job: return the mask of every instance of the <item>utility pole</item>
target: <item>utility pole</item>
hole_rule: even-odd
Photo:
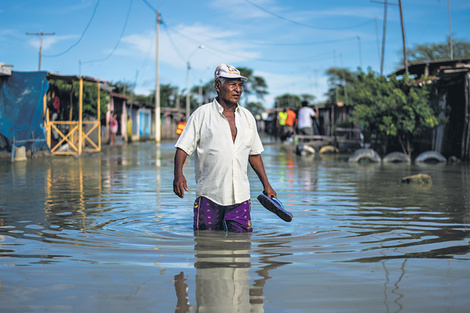
[[[398,0],[399,4],[400,15],[401,25],[402,34],[403,46],[403,51],[404,61],[405,71],[407,75],[409,73],[408,68],[407,54],[406,45],[405,34],[403,18],[403,14],[401,0]]]
[[[385,0],[384,5],[384,14],[383,29],[382,48],[381,55],[381,59],[380,74],[383,75],[383,68],[384,60],[385,46],[386,30],[387,12],[387,7],[388,3],[387,0]]]
[[[404,65],[406,73],[408,73],[408,64],[407,57],[406,44],[404,26],[403,17],[403,13],[402,9],[401,0],[398,0],[398,4],[400,13],[400,17],[402,34],[403,48],[404,61]],[[385,40],[386,21],[387,17],[387,8],[388,4],[397,6],[397,4],[387,2],[389,0],[385,0],[385,2],[381,2],[372,0],[370,1],[376,3],[384,4],[384,20],[383,35],[382,48],[381,69],[381,76],[383,73],[384,54]]]
[[[156,77],[155,100],[155,109],[156,107],[155,116],[155,137],[156,143],[160,143],[161,139],[161,115],[160,98],[160,94],[159,71],[159,24],[161,23],[161,19],[158,9],[156,12]]]
[[[360,36],[357,36],[358,41],[359,53],[360,66],[362,69],[362,53]]]
[[[384,4],[384,16],[383,27],[382,46],[381,57],[380,74],[383,75],[383,68],[384,60],[385,46],[386,30],[387,12],[388,4],[389,4],[387,0],[384,1],[386,2],[372,1],[371,2],[382,4]]]
[[[33,35],[40,36],[40,40],[39,55],[39,62],[38,71],[42,70],[41,69],[41,60],[42,52],[43,36],[46,35],[55,35],[55,33],[46,33],[42,32],[34,33],[29,33],[29,32],[25,34],[28,35]]]
[[[190,65],[190,60],[191,58],[198,49],[204,49],[205,47],[205,45],[201,44],[190,54],[187,60],[187,75],[186,79],[187,83],[186,98],[186,120],[189,120],[190,112],[190,92],[189,79],[191,66]]]
[[[450,0],[448,0],[448,7],[449,23],[449,27],[450,35],[449,39],[450,43],[450,57],[452,61],[453,59],[453,41],[452,36],[451,19],[451,13],[450,4]]]
[[[378,59],[379,63],[381,61],[380,54],[380,49],[379,38],[378,31],[377,16],[374,18],[375,22],[376,37],[377,45]]]

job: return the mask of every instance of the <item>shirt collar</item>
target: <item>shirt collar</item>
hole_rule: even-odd
[[[214,98],[213,102],[214,102],[220,114],[222,114],[224,109],[218,102],[216,98]],[[237,113],[241,112],[240,111],[240,107],[238,103],[237,104],[235,111]]]

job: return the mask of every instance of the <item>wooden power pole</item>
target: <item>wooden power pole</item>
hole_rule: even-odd
[[[33,35],[40,36],[40,40],[39,55],[39,62],[38,71],[42,70],[41,69],[41,60],[42,52],[43,36],[46,35],[55,35],[55,33],[46,33],[42,32],[34,33],[29,33],[29,32],[25,34],[28,35]]]

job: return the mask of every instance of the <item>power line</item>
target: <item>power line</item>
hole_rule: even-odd
[[[155,13],[157,13],[157,11],[147,0],[143,0],[144,3]]]
[[[279,47],[290,46],[303,46],[318,45],[332,43],[342,42],[352,40],[357,38],[354,36],[349,36],[351,37],[346,37],[338,39],[334,39],[322,41],[310,42],[295,42],[291,43],[287,42],[282,43],[278,42],[246,41],[237,40],[237,43],[242,44],[246,44],[258,46],[275,46]],[[200,34],[205,38],[212,39],[219,39],[219,37],[213,36],[204,36],[204,34]],[[183,32],[174,30],[179,34],[184,37]],[[196,42],[200,42],[195,40],[191,39],[191,41]],[[192,34],[189,34],[185,37],[188,38],[187,36],[192,36]],[[205,42],[208,40],[201,40]]]
[[[363,23],[352,26],[343,27],[339,28],[333,28],[319,27],[305,24],[292,20],[289,19],[277,14],[270,11],[256,4],[249,0],[243,0],[246,2],[271,15],[280,19],[291,23],[300,26],[313,29],[322,30],[341,30],[354,28],[358,27],[363,26],[371,22],[371,20],[368,21]]]
[[[291,59],[293,58],[285,59],[271,59],[261,58],[263,59],[249,57],[251,56],[238,54],[228,51],[212,47],[212,46],[205,44],[206,49],[212,50],[221,53],[244,59],[250,59],[254,61],[266,62],[271,63],[301,63],[312,60],[312,57],[307,57],[300,59]],[[168,29],[176,33],[182,37],[192,42],[199,44],[199,41],[197,41],[191,37],[187,36],[179,31],[172,28],[167,25],[165,25]],[[331,53],[327,52],[329,53],[324,53],[329,55]],[[354,36],[350,38],[355,38]],[[330,58],[330,56],[325,58]],[[323,54],[319,56],[323,56]]]
[[[169,32],[167,25],[164,23],[162,23],[164,27],[164,29],[169,39],[171,44],[172,44],[173,48],[174,49],[176,53],[183,62],[186,62],[184,58],[178,49],[172,38],[170,33]]]
[[[111,52],[108,56],[102,59],[99,59],[82,62],[82,63],[86,64],[95,62],[99,62],[104,61],[110,58],[114,53],[117,49],[124,34],[127,27],[127,25],[129,18],[133,2],[133,0],[130,0],[129,7],[126,17],[123,27],[122,31],[118,40],[115,46]]]
[[[139,72],[141,73],[145,72],[146,68],[147,68],[147,64],[150,58],[150,53],[152,49],[152,44],[155,42],[156,38],[156,33],[155,35],[149,43],[149,47],[148,47],[146,55],[143,62],[142,63],[141,67]],[[139,77],[139,81],[141,81],[140,79]],[[142,77],[142,76],[143,75],[139,76]]]
[[[155,13],[157,13],[157,9],[152,6],[147,0],[143,0],[144,3]],[[164,1],[165,3],[165,0],[163,0],[156,6],[159,7],[163,4]]]
[[[80,42],[84,36],[91,23],[94,18],[98,5],[100,2],[100,0],[97,0],[97,2],[94,8],[93,13],[87,25],[82,33],[82,34],[78,41],[68,48],[68,49],[61,53],[53,55],[43,55],[46,57],[55,57],[60,56],[68,52]]]
[[[280,43],[256,42],[244,42],[246,43],[254,45],[265,46],[280,46],[278,47],[287,46],[305,46],[316,45],[332,43],[342,42],[352,40],[356,38],[357,37],[344,37],[346,38],[328,40],[315,42],[311,42],[293,43]]]

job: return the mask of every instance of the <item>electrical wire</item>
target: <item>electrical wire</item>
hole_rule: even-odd
[[[323,59],[318,58],[326,55],[325,60],[331,58],[331,53],[329,52],[316,56],[311,56],[303,58],[295,59],[292,58],[288,59],[275,59],[257,58],[253,58],[249,56],[235,53],[221,49],[215,48],[209,45],[205,44],[205,49],[210,50],[227,55],[229,55],[240,58],[245,59],[250,59],[254,61],[273,63],[297,63],[312,62],[312,57],[316,61]],[[172,30],[177,33],[184,38],[195,43],[200,43],[191,38],[186,36],[175,30]]]
[[[162,29],[164,29],[167,35],[172,46],[176,53],[183,62],[186,62],[184,58],[178,49],[176,45],[173,40],[171,35],[165,22],[161,24],[165,27]]]
[[[322,41],[312,42],[308,42],[280,43],[256,41],[243,41],[237,40],[237,43],[242,44],[246,44],[256,46],[275,46],[280,47],[287,46],[285,47],[292,46],[305,46],[325,44],[341,42],[352,40],[356,40],[358,36],[351,36],[347,37]],[[173,31],[190,40],[193,42],[199,42],[187,36],[191,36],[193,35],[186,32],[178,30],[173,30]],[[209,39],[220,39],[216,36],[204,36],[204,34],[197,34],[203,37]],[[205,40],[198,40],[203,42]]]
[[[58,54],[52,55],[43,54],[44,57],[57,57],[63,55],[68,52],[74,47],[79,44],[82,39],[83,38],[91,23],[95,16],[96,11],[98,6],[100,2],[100,0],[97,0],[96,4],[94,8],[93,13],[90,19],[81,36],[76,43],[75,43],[66,50],[63,52]]]
[[[271,63],[302,63],[307,61],[311,62],[312,58],[316,58],[324,55],[328,55],[327,59],[331,57],[330,52],[317,56],[308,57],[299,59],[279,59],[253,58],[249,56],[245,55],[238,54],[228,51],[221,49],[215,48],[209,45],[205,44],[205,49],[212,50],[216,52],[240,58],[246,59],[250,59],[254,61],[266,62]],[[175,29],[170,27],[166,23],[167,32],[172,31],[176,33],[189,41],[200,44],[200,42],[195,40],[191,37],[187,36],[179,31]],[[183,57],[179,54],[180,58],[185,62]],[[178,51],[175,45],[175,51]],[[319,58],[314,60],[320,60]]]
[[[155,13],[157,13],[157,11],[147,0],[143,0],[144,3]]]
[[[341,30],[354,28],[358,27],[363,26],[371,22],[372,20],[359,24],[352,26],[337,28],[332,28],[320,27],[304,24],[284,17],[270,11],[256,4],[249,0],[244,0],[244,1],[269,14],[280,19],[296,25],[308,28],[319,30]]]
[[[95,62],[99,62],[104,61],[110,58],[114,53],[119,45],[122,38],[127,27],[127,25],[129,18],[131,10],[133,4],[133,0],[130,0],[129,7],[126,17],[123,27],[122,31],[118,40],[114,48],[108,56],[102,59],[99,59],[87,61],[82,62],[82,64],[86,64]]]
[[[145,56],[143,60],[142,64],[140,67],[139,73],[145,73],[148,67],[148,63],[150,58],[150,54],[152,50],[153,43],[155,42],[155,38],[156,34],[154,34],[152,39],[153,40],[149,41],[149,45]],[[136,84],[138,80],[140,82],[141,80],[142,74],[137,80],[136,78]]]

